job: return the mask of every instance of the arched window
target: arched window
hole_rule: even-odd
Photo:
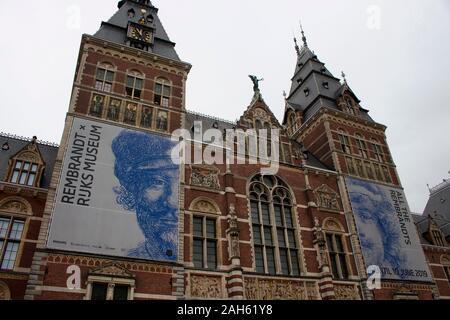
[[[169,81],[165,79],[161,78],[158,78],[155,84],[154,101],[155,104],[158,105],[165,107],[169,107],[170,103],[171,91],[171,86]]]
[[[96,74],[96,81],[95,85],[96,89],[100,91],[111,92],[114,79],[114,68],[111,64],[103,63],[98,66]]]
[[[323,231],[324,230],[326,237],[327,248],[329,255],[330,266],[331,266],[333,277],[335,279],[348,279],[349,275],[349,271],[347,258],[347,254],[348,250],[345,241],[344,230],[341,224],[333,219],[328,219],[324,221]]]
[[[127,96],[133,99],[140,99],[142,94],[143,86],[143,76],[140,72],[136,71],[132,71],[127,74],[126,88],[126,92]]]
[[[292,275],[300,275],[299,255],[297,234],[295,218],[293,206],[293,198],[286,184],[279,177],[257,175],[251,180],[250,189],[251,219],[252,224],[256,272],[274,275],[277,274]]]
[[[217,269],[219,262],[218,246],[219,232],[217,225],[220,214],[217,204],[208,199],[198,198],[190,205],[190,211],[194,211],[192,218],[192,261],[195,267],[198,268],[213,270]]]

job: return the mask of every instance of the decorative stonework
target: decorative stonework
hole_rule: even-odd
[[[441,260],[441,264],[445,266],[450,266],[450,255],[442,255]]]
[[[190,184],[194,186],[204,187],[207,188],[219,190],[220,189],[219,176],[219,171],[217,168],[210,166],[199,166],[197,167],[192,167],[191,181]]]
[[[36,153],[31,151],[27,151],[19,154],[17,158],[21,160],[27,161],[35,163],[41,163],[41,161],[40,156]]]
[[[222,277],[217,277],[198,275],[190,275],[190,294],[192,298],[217,299],[221,299],[225,298],[224,295],[222,283]]]
[[[251,300],[320,300],[320,296],[316,284],[312,282],[289,281],[285,280],[263,279],[245,277],[244,283],[246,299]]]
[[[0,300],[11,300],[10,291],[8,287],[5,283],[0,281]]]
[[[353,285],[345,285],[335,284],[334,286],[335,298],[338,300],[361,300],[361,299],[358,287]]]
[[[271,123],[271,118],[269,114],[264,110],[260,108],[256,108],[253,112],[253,117],[256,119],[262,120],[263,122],[267,122]]]
[[[103,265],[104,267],[112,263],[111,260],[102,259],[98,258],[82,256],[75,256],[59,254],[51,254],[48,258],[48,262],[51,263],[67,265],[77,265],[81,267],[85,267],[96,268],[101,269]],[[171,267],[159,265],[151,263],[120,262],[120,263],[117,262],[118,265],[130,272],[160,273],[163,274],[172,274],[172,269]]]
[[[339,203],[340,196],[332,189],[326,185],[322,185],[314,191],[314,193],[316,197],[316,203],[319,208],[321,208],[336,211],[340,211],[341,207]]]
[[[2,211],[6,211],[12,213],[20,213],[31,214],[32,212],[31,206],[22,199],[17,197],[10,197],[5,199],[0,202],[0,210]]]
[[[313,241],[318,253],[317,258],[318,263],[321,270],[325,267],[329,267],[328,255],[327,250],[325,237],[325,233],[323,231],[322,227],[321,227],[319,219],[316,217],[314,220],[315,226],[314,224],[314,229],[313,233],[314,239]]]
[[[127,269],[116,263],[107,263],[107,264],[100,268],[93,269],[90,273],[90,275],[109,276],[119,277],[124,278],[134,278],[134,275],[127,270]]]
[[[229,210],[229,214],[227,218],[228,223],[228,227],[227,232],[229,239],[228,238],[229,246],[229,255],[230,259],[236,258],[240,258],[239,232],[238,219],[237,215],[236,214],[236,210],[234,204],[231,204]]]
[[[344,232],[344,230],[341,224],[332,218],[329,218],[325,220],[323,224],[323,229],[327,231],[340,232]]]
[[[198,212],[207,213],[217,214],[220,212],[219,211],[216,205],[211,201],[206,199],[200,198],[199,198],[192,203],[189,210]]]

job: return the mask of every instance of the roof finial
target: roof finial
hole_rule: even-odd
[[[343,78],[345,84],[347,84],[346,75],[344,72],[343,70],[341,74]]]
[[[302,39],[304,47],[308,47],[307,41],[302,25],[301,20],[300,22],[300,26],[302,37]]]
[[[295,48],[298,56],[300,56],[300,49],[298,45],[297,39],[294,35],[294,38]]]

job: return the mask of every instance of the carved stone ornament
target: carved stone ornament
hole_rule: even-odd
[[[358,288],[356,286],[348,285],[340,285],[336,284],[334,287],[335,297],[338,300],[361,300],[361,299]]]
[[[201,199],[196,201],[191,208],[192,211],[194,211],[206,213],[210,213],[217,214],[218,212],[217,208],[209,201]]]
[[[92,270],[89,274],[91,275],[108,276],[127,278],[134,278],[134,275],[127,270],[127,269],[116,263],[108,263],[103,266],[103,267]]]
[[[191,185],[219,190],[220,189],[219,176],[219,169],[212,167],[193,167],[191,177]]]
[[[246,277],[244,281],[245,287],[245,296],[247,300],[319,300],[319,293],[316,284],[312,282],[292,281],[287,281],[267,279],[249,278]]]
[[[8,200],[2,204],[0,204],[0,210],[9,212],[14,213],[31,213],[31,209],[24,203],[18,200],[13,199],[15,200]]]
[[[339,211],[341,208],[339,201],[340,197],[339,196],[334,190],[329,187],[325,185],[320,186],[322,187],[317,188],[314,192],[314,193],[316,197],[316,203],[319,208],[330,209],[328,210]]]
[[[269,114],[264,110],[260,108],[256,108],[253,112],[253,117],[256,119],[262,120],[263,122],[267,122],[271,123],[271,118]]]
[[[324,223],[324,224],[323,228],[328,231],[342,232],[344,231],[342,227],[339,223],[332,219],[327,219]]]
[[[229,236],[229,253],[230,259],[237,258],[241,257],[240,256],[239,231],[238,223],[238,219],[236,214],[236,210],[234,204],[231,204],[229,209],[228,224],[228,228],[227,232]]]
[[[8,287],[4,282],[0,282],[0,300],[11,300],[10,291]]]
[[[225,298],[222,285],[222,278],[218,277],[205,276],[201,275],[190,275],[190,291],[191,297],[195,298],[214,299],[221,299]]]
[[[319,218],[315,217],[315,224],[313,233],[314,239],[314,243],[317,247],[318,254],[317,259],[317,260],[319,264],[319,268],[323,268],[325,266],[329,266],[328,256],[327,251],[326,244],[325,235],[320,224]]]

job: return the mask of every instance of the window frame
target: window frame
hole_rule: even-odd
[[[196,269],[200,269],[212,271],[218,270],[219,266],[219,234],[218,221],[217,217],[212,217],[208,215],[198,214],[193,214],[192,217],[192,263]],[[202,259],[201,266],[196,265],[195,254],[195,241],[201,241],[202,245]],[[210,267],[209,254],[210,249],[208,245],[213,242],[215,246],[215,267]],[[201,225],[202,235],[195,235],[195,219],[202,219]],[[214,233],[215,237],[208,237],[208,222],[213,222],[214,229]]]
[[[144,92],[145,82],[145,78],[143,74],[139,72],[135,71],[130,71],[132,72],[127,72],[125,79],[125,94],[127,98],[134,100],[141,100]],[[135,87],[139,79],[141,82],[141,87],[139,88]],[[132,87],[129,86],[129,78],[133,79],[132,80]],[[137,96],[137,91],[139,91],[139,93]],[[131,89],[131,92],[129,92],[129,89]]]
[[[339,232],[328,230],[324,230],[328,255],[332,276],[334,280],[349,280],[351,275],[351,271],[348,256],[348,251],[347,247],[346,238],[344,234]],[[337,239],[339,239],[342,250],[343,251],[339,251]],[[332,247],[332,251],[330,248],[329,237],[331,237]],[[345,263],[344,270],[342,267],[342,258]],[[334,269],[336,265],[336,269]]]
[[[103,92],[110,93],[112,93],[116,75],[116,69],[113,65],[104,63],[103,64],[99,64],[96,69],[95,76],[95,82],[94,86],[96,90]],[[102,79],[99,78],[99,71],[103,70],[104,73]],[[110,81],[109,81],[108,77],[108,73],[112,74],[112,77]],[[110,85],[109,90],[106,90],[106,85]]]
[[[361,157],[365,159],[369,159],[369,154],[366,141],[365,140],[360,134],[356,134],[355,138],[358,151],[358,153]]]
[[[254,257],[254,269],[256,273],[274,276],[279,275],[291,277],[297,277],[301,275],[303,268],[301,261],[301,249],[298,231],[298,227],[297,216],[295,210],[295,202],[292,193],[284,182],[278,176],[262,176],[258,175],[253,178],[249,188],[250,216]],[[271,188],[263,181],[266,177],[274,182]],[[286,197],[280,197],[274,193],[280,190],[284,190]],[[286,254],[286,260],[283,264],[281,253],[283,250]],[[256,192],[255,185],[261,189],[261,193]],[[287,216],[290,216],[291,224],[287,223]],[[277,213],[276,207],[280,208],[278,215]],[[279,203],[274,198],[280,198]],[[280,238],[280,233],[283,237],[281,242]],[[266,200],[260,199],[266,196]],[[290,202],[286,205],[286,200]],[[263,206],[268,208],[263,210]],[[277,222],[281,220],[281,225]],[[257,262],[262,261],[262,265]],[[257,218],[255,214],[257,209]],[[258,193],[260,195],[255,198]]]
[[[114,301],[114,292],[115,286],[124,286],[128,287],[127,301],[134,300],[135,281],[134,279],[130,279],[115,277],[106,277],[94,275],[88,276],[86,294],[84,300],[92,300],[92,296],[94,287],[94,285],[98,284],[107,286],[106,299],[97,301]]]
[[[346,154],[351,155],[352,153],[352,149],[349,135],[344,131],[343,130],[339,130],[338,133],[338,137],[341,148],[341,151]]]
[[[32,161],[21,159],[20,155],[12,161],[11,166],[11,172],[9,176],[8,182],[10,183],[17,184],[22,186],[31,187],[37,187],[37,185],[40,180],[41,164]],[[23,176],[25,180],[23,184],[20,182]],[[30,178],[33,174],[33,179],[30,185]],[[17,167],[18,163],[21,163],[20,168]],[[14,179],[16,172],[18,178]],[[25,165],[28,165],[28,169],[25,169]],[[37,169],[33,170],[34,166]]]
[[[154,90],[154,94],[153,103],[158,106],[164,108],[170,108],[172,95],[172,85],[170,81],[164,78],[159,77],[155,81]],[[157,92],[158,85],[159,86],[161,86],[161,91]],[[166,93],[165,89],[168,89],[168,96]]]
[[[27,219],[14,216],[0,215],[0,220],[8,221],[8,225],[4,236],[0,235],[0,243],[2,244],[0,247],[0,270],[5,271],[10,271],[14,270],[19,261],[21,257],[21,253],[22,243],[26,233],[27,229]],[[17,246],[14,252],[14,259],[13,264],[10,268],[9,263],[12,261],[9,256],[8,262],[9,260],[8,267],[4,267],[5,259],[8,250],[7,249],[10,243],[16,244]],[[20,231],[20,238],[15,237],[13,239],[11,236],[14,226],[16,222],[20,222],[22,227]],[[5,229],[0,229],[1,230]]]

